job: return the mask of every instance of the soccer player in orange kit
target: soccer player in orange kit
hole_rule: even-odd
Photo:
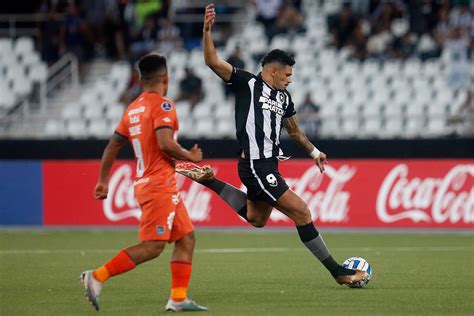
[[[103,153],[99,179],[94,191],[95,198],[104,200],[107,196],[110,170],[119,151],[129,140],[133,146],[137,162],[136,175],[134,183],[135,195],[142,212],[139,227],[139,237],[140,243],[122,250],[109,261],[97,269],[83,272],[80,277],[86,298],[99,311],[99,296],[104,282],[111,277],[127,272],[142,263],[155,258],[160,255],[167,243],[175,243],[170,266],[172,275],[171,294],[165,309],[171,311],[195,311],[208,310],[187,298],[187,290],[192,270],[192,259],[195,242],[194,229],[185,206],[179,195],[175,178],[175,159],[196,162],[201,161],[203,156],[200,148],[196,145],[188,151],[180,146],[176,139],[179,126],[174,103],[164,97],[168,89],[168,77],[165,57],[153,52],[143,57],[138,63],[143,93],[127,107],[119,124]]]

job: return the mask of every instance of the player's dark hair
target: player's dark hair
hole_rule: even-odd
[[[273,62],[277,62],[283,65],[293,66],[295,64],[295,60],[293,56],[287,52],[284,51],[279,49],[273,49],[273,50],[266,54],[263,58],[261,62],[262,67],[269,63]]]
[[[156,80],[160,76],[167,72],[167,66],[165,57],[157,53],[151,53],[144,56],[139,60],[138,64],[138,68],[142,81],[149,82]]]

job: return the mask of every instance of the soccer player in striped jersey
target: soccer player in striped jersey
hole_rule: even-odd
[[[216,15],[213,4],[206,6],[203,31],[204,61],[211,69],[235,91],[235,114],[237,138],[241,146],[241,155],[238,165],[239,178],[247,188],[247,194],[215,178],[205,180],[200,182],[212,189],[231,205],[242,217],[255,227],[263,227],[267,222],[274,207],[293,220],[301,240],[316,258],[324,265],[339,284],[349,284],[358,282],[368,277],[367,273],[344,268],[333,259],[321,236],[314,225],[307,204],[290,189],[278,171],[278,159],[284,159],[280,144],[280,136],[282,125],[286,128],[290,137],[307,151],[322,173],[327,162],[325,153],[319,151],[308,139],[298,125],[295,108],[290,94],[286,89],[291,82],[292,72],[295,61],[291,55],[279,49],[272,50],[262,59],[262,72],[256,75],[234,67],[218,57],[212,38],[211,30],[215,21]]]

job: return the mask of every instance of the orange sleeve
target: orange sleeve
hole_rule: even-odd
[[[157,129],[161,128],[166,127],[172,128],[173,130],[177,130],[177,120],[175,106],[170,100],[163,100],[159,106],[155,107],[155,110],[153,114],[153,129]]]
[[[126,126],[127,112],[125,112],[116,129],[115,130],[116,133],[127,138],[129,138],[129,130],[127,124]]]

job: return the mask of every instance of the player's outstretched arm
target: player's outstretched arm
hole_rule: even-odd
[[[321,173],[324,172],[324,165],[327,164],[326,154],[318,150],[309,140],[301,129],[298,124],[298,120],[296,114],[288,118],[283,118],[283,123],[288,132],[288,133],[292,140],[305,149],[308,154],[312,157],[319,169],[320,169]]]
[[[214,4],[209,4],[206,8],[204,19],[203,36],[203,42],[204,58],[206,65],[210,67],[219,77],[225,81],[229,81],[232,75],[233,67],[227,62],[218,57],[214,43],[212,39],[212,34],[211,30],[213,25],[215,21],[216,15],[214,8]]]
[[[107,198],[108,190],[108,182],[111,168],[115,160],[117,155],[120,150],[126,143],[127,139],[120,135],[115,133],[110,139],[108,144],[104,150],[101,161],[100,173],[98,182],[95,187],[94,192],[94,197],[97,199],[103,199]]]
[[[174,139],[174,131],[170,128],[160,128],[155,131],[157,137],[158,145],[163,152],[167,155],[175,159],[188,161],[195,162],[199,162],[203,160],[202,150],[195,144],[189,151],[181,147],[179,143]]]

